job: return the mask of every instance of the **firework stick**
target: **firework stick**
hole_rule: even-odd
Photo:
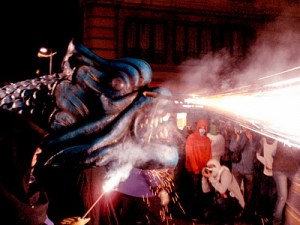
[[[84,215],[82,218],[83,220],[90,212],[100,200],[104,195],[105,193],[104,191],[93,204]]]

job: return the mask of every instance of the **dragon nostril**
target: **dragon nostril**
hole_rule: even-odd
[[[122,90],[125,86],[124,80],[122,78],[118,77],[113,79],[112,78],[111,85],[113,88],[114,89],[118,91]]]

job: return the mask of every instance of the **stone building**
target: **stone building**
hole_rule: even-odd
[[[189,79],[190,74],[181,72],[198,63],[192,60],[200,60],[208,54],[217,54],[226,50],[226,55],[233,59],[230,69],[217,72],[220,79],[228,73],[232,67],[237,67],[245,59],[251,48],[262,34],[271,43],[275,44],[282,34],[291,29],[300,31],[300,0],[213,0],[209,1],[179,0],[80,0],[83,19],[83,43],[99,55],[105,58],[115,58],[127,56],[141,58],[149,62],[153,70],[153,85],[163,84],[177,93],[181,84],[189,87],[192,83],[179,82],[183,79]],[[300,41],[300,35],[296,40]]]

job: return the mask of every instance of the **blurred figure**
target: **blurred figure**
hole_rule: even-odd
[[[255,170],[254,193],[256,213],[258,217],[259,221],[263,221],[263,224],[271,224],[272,220],[274,207],[276,199],[276,188],[275,183],[273,177],[273,158],[276,153],[278,141],[271,138],[263,136],[260,141],[261,147],[256,154],[258,161],[255,165]]]
[[[193,131],[191,127],[192,126],[185,125],[187,126],[183,126],[185,127],[183,128],[181,133],[182,133],[185,138],[187,138],[191,133],[192,135]]]
[[[159,225],[163,223],[167,218],[161,213],[165,213],[170,200],[169,194],[162,184],[161,185],[162,179],[165,183],[168,180],[172,179],[172,173],[164,169],[160,170],[144,170],[136,168],[132,168],[128,177],[125,181],[121,181],[118,186],[117,190],[119,199],[116,208],[117,216],[120,224],[125,225]]]
[[[275,156],[277,148],[278,143],[277,140],[275,140],[271,138],[266,137],[262,137],[262,138],[260,141],[262,148],[262,152],[257,152],[256,155],[257,159],[262,163],[264,167],[263,171],[264,175],[268,176],[272,176],[273,174],[273,157]]]
[[[207,135],[207,130],[208,128],[206,120],[199,120],[197,124],[194,132],[188,136],[185,144],[186,158],[185,167],[187,171],[191,181],[190,202],[190,211],[192,220],[197,221],[202,213],[203,207],[204,207],[203,203],[205,202],[203,198],[203,194],[201,186],[201,180],[202,176],[201,171],[205,167],[207,162],[211,159],[212,155],[211,146],[211,142]]]
[[[176,127],[173,131],[172,140],[178,147],[178,151],[179,157],[177,165],[174,169],[174,192],[171,194],[176,194],[178,197],[175,198],[178,200],[177,202],[171,201],[169,205],[168,206],[171,212],[179,217],[185,217],[185,211],[178,207],[178,203],[185,206],[187,205],[187,200],[189,196],[188,190],[186,185],[188,181],[187,171],[185,167],[186,156],[185,151],[185,145],[188,134],[184,131],[179,129]]]
[[[116,191],[118,194],[118,199],[115,212],[118,218],[119,223],[123,225],[160,225],[168,220],[170,213],[169,209],[170,195],[172,198],[174,192],[177,187],[173,178],[179,176],[177,167],[173,167],[166,169],[151,169],[132,167],[127,178],[119,183]],[[168,122],[168,126],[172,127],[170,135],[170,143],[177,144],[179,152],[179,160],[182,164],[182,158],[183,145],[185,141],[181,133],[176,125],[176,121],[175,117],[171,117]],[[177,166],[182,166],[177,163]]]
[[[212,158],[218,160],[220,163],[221,159],[225,153],[225,139],[223,135],[219,132],[219,126],[217,122],[216,121],[212,121],[209,126],[209,131],[207,134],[207,136],[211,141]]]
[[[205,214],[205,218],[209,221],[217,221],[218,223],[223,225],[228,224],[234,224],[234,220],[240,215],[245,205],[244,199],[240,187],[235,178],[231,173],[229,169],[225,166],[221,166],[218,160],[212,159],[207,162],[207,167],[202,170],[203,177],[202,178],[202,188],[205,193],[213,192],[211,202],[208,206]]]
[[[251,222],[254,217],[254,210],[253,205],[252,196],[254,181],[253,182],[254,176],[254,164],[256,152],[259,148],[259,141],[256,140],[253,132],[248,129],[237,129],[234,135],[232,136],[230,144],[230,149],[233,154],[240,152],[240,156],[235,159],[231,158],[232,162],[232,172],[243,191],[246,205],[245,204],[244,217],[245,220]]]
[[[286,206],[286,202],[288,197],[289,189],[292,181],[295,177],[296,174],[300,174],[299,159],[295,155],[290,147],[280,142],[277,147],[276,153],[273,160],[273,177],[276,185],[277,193],[277,198],[273,214],[273,225],[280,225],[284,224],[285,215],[284,214],[284,210]]]
[[[231,122],[230,121],[226,121],[226,124],[225,122],[223,123],[221,128],[220,131],[223,136],[225,140],[225,152],[221,157],[221,165],[224,165],[227,166],[231,171],[232,167],[231,158],[230,143],[232,136],[235,135],[233,126]]]
[[[6,224],[21,225],[39,225],[44,224],[49,225],[53,225],[52,221],[49,220],[47,215],[48,205],[48,197],[35,178],[35,166],[37,162],[37,155],[41,153],[42,149],[39,147],[43,138],[46,133],[41,129],[19,114],[1,109],[0,112],[0,120],[2,120],[0,128],[0,203],[1,209],[0,214],[1,218],[10,221]]]

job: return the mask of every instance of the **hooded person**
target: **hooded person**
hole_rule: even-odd
[[[39,146],[45,134],[43,130],[36,126],[24,117],[14,112],[0,109],[0,117],[2,121],[0,128],[0,203],[1,209],[0,214],[1,218],[7,220],[6,224],[23,225],[37,225],[44,224],[48,225],[53,224],[47,217],[48,201],[47,195],[35,180],[33,169],[37,160],[37,154],[41,153],[41,148]]]
[[[201,170],[205,167],[207,162],[212,158],[211,143],[210,139],[207,136],[207,132],[208,126],[206,120],[199,120],[197,123],[196,128],[194,132],[188,136],[185,145],[185,150],[186,156],[185,167],[188,173],[188,176],[191,181],[190,188],[191,193],[187,209],[191,215],[191,220],[195,222],[200,219],[203,210],[205,205],[204,206],[205,199],[203,199],[203,193],[201,189],[201,175],[202,177]]]
[[[202,188],[205,193],[207,193],[212,191],[216,192],[213,198],[212,208],[211,206],[207,207],[211,209],[205,217],[219,218],[224,223],[228,222],[232,222],[236,216],[240,215],[242,211],[245,206],[245,202],[240,188],[235,178],[231,173],[227,166],[221,165],[219,161],[215,159],[210,159],[207,163],[206,167],[202,169]]]
[[[204,120],[199,120],[196,126],[196,128],[194,132],[188,136],[185,146],[186,156],[186,161],[185,166],[188,172],[194,173],[196,175],[201,174],[202,168],[205,167],[207,162],[212,158],[211,143],[210,139],[207,137],[207,133],[208,127],[207,122]]]

